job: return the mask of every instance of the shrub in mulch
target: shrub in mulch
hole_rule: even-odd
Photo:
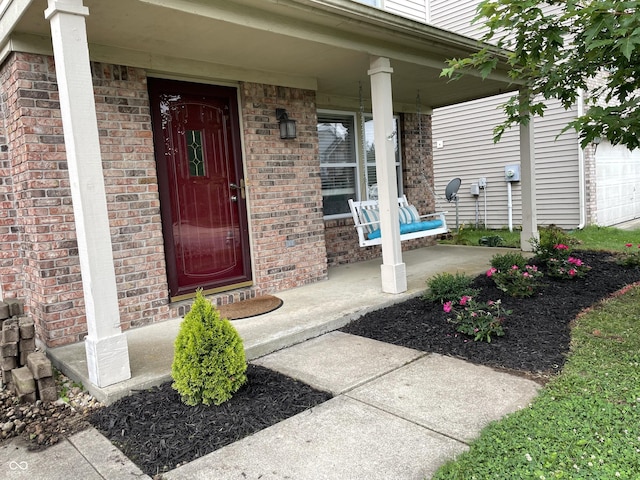
[[[161,386],[126,397],[93,414],[88,420],[147,474],[151,476],[170,470],[324,402],[331,398],[331,394],[317,390],[301,382],[260,366],[249,365],[247,372],[248,381],[231,399],[219,406],[188,406],[181,402],[180,396],[168,382]]]

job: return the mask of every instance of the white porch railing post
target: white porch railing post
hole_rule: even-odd
[[[534,119],[531,115],[528,124],[520,124],[520,150],[521,172],[522,215],[521,250],[526,251],[532,251],[532,246],[530,242],[532,238],[539,239],[539,233],[537,227],[536,186],[535,162]],[[520,93],[520,101],[521,105],[528,98],[529,92],[523,89]]]
[[[372,110],[374,123],[374,142],[376,157],[376,168],[377,176],[383,263],[381,267],[382,292],[395,294],[407,291],[406,267],[402,260],[402,254],[399,227],[397,176],[396,171],[394,141],[393,135],[397,133],[394,128],[391,75],[393,71],[388,58],[380,57],[372,57],[370,61],[370,68],[369,73],[371,84]]]
[[[121,330],[114,266],[96,114],[85,21],[88,10],[80,0],[49,0],[45,18],[50,21],[64,135],[84,294],[88,333],[85,341],[88,369],[90,381],[101,388],[131,378],[127,341]]]

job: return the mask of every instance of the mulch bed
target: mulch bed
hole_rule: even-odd
[[[345,332],[415,349],[447,355],[525,375],[543,382],[562,368],[569,350],[571,323],[579,313],[627,285],[640,281],[640,268],[626,269],[616,264],[614,256],[604,253],[578,251],[575,255],[593,268],[584,278],[565,281],[545,277],[545,285],[534,297],[521,299],[509,297],[494,286],[493,281],[480,274],[473,282],[482,290],[477,299],[481,301],[502,299],[503,306],[513,311],[505,323],[506,336],[493,338],[491,343],[477,342],[456,332],[441,306],[417,298],[383,309],[369,313],[340,330]],[[125,398],[93,415],[90,421],[146,473],[151,476],[174,468],[249,435],[329,399],[331,394],[317,391],[302,383],[262,367],[249,365],[248,383],[229,401],[218,407],[189,407],[182,404],[177,393],[167,384],[155,389]]]
[[[546,276],[542,279],[545,284],[534,296],[527,298],[513,298],[500,291],[491,279],[482,274],[475,278],[473,286],[482,289],[476,300],[483,301],[501,299],[503,307],[512,311],[504,323],[505,335],[501,337],[492,337],[491,343],[475,342],[467,336],[457,333],[453,324],[447,320],[453,315],[444,313],[442,306],[417,298],[367,314],[340,330],[345,332],[415,349],[461,358],[475,363],[519,372],[542,381],[559,371],[564,364],[570,343],[570,322],[583,310],[593,305],[629,284],[640,281],[640,268],[625,268],[617,264],[614,257],[608,253],[579,251],[572,254],[593,268],[582,278],[567,280],[556,279]]]
[[[326,401],[332,397],[330,393],[319,391],[301,382],[260,366],[249,365],[247,372],[248,381],[230,400],[219,406],[186,406],[181,402],[179,394],[171,388],[171,382],[144,392],[140,392],[122,399],[92,415],[88,420],[147,474],[152,476],[175,468]]]

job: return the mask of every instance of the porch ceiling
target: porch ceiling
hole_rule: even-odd
[[[518,89],[509,81],[503,65],[489,80],[467,75],[455,83],[439,77],[447,58],[464,56],[480,47],[473,40],[346,0],[85,0],[90,14],[87,18],[87,31],[92,56],[98,60],[142,66],[158,73],[179,74],[185,61],[189,63],[182,73],[194,77],[199,70],[223,80],[231,71],[236,80],[272,79],[278,84],[318,89],[319,103],[332,97],[356,99],[361,81],[365,97],[369,98],[369,78],[367,72],[371,55],[389,57],[393,68],[393,98],[396,105],[415,106],[417,90],[424,106],[433,108]],[[47,0],[34,0],[16,25],[13,33],[26,45],[28,39],[40,38],[41,45],[48,42],[41,38],[50,36],[50,27],[43,14],[47,6]],[[205,68],[193,69],[194,64]]]

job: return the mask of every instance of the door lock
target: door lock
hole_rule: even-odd
[[[243,200],[244,199],[246,198],[245,193],[245,184],[244,179],[240,179],[240,185],[233,183],[233,182],[229,184],[230,189],[232,189],[240,191],[240,196]],[[237,195],[236,197],[235,195],[231,197],[232,201],[237,201]]]

